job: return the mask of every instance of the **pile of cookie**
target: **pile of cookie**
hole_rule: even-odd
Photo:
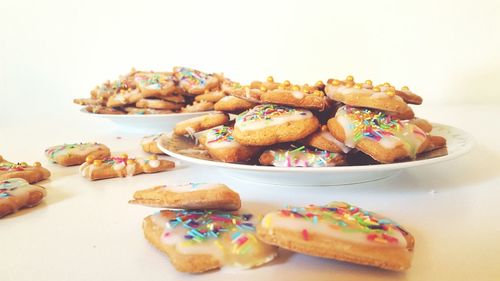
[[[204,183],[190,183],[181,185],[163,185],[148,189],[137,191],[129,203],[169,209],[158,212],[145,218],[143,224],[144,237],[153,245],[168,256],[175,269],[182,272],[199,273],[228,266],[232,267],[251,268],[268,263],[277,256],[277,247],[303,254],[372,266],[395,271],[402,271],[410,268],[415,238],[398,224],[374,213],[343,202],[333,202],[324,206],[310,205],[303,207],[288,207],[265,214],[256,214],[238,211],[241,205],[240,196],[224,184]]]
[[[108,81],[95,87],[90,93],[91,97],[74,99],[74,103],[85,106],[86,112],[101,114],[165,114],[177,112],[187,113],[192,112],[200,112],[213,110],[215,102],[226,95],[219,89],[224,79],[221,74],[210,74],[186,67],[174,67],[172,72],[154,72],[138,71],[134,69],[114,81]]]
[[[425,156],[434,151],[433,157],[446,155],[446,139],[431,135],[432,125],[424,119],[417,118],[409,104],[417,105],[422,103],[422,98],[405,87],[398,89],[388,83],[376,85],[371,81],[357,82],[350,76],[343,80],[330,79],[325,83],[319,81],[313,85],[295,85],[288,81],[276,82],[271,76],[265,81],[255,81],[245,86],[225,79],[220,88],[228,95],[217,102],[214,107],[218,112],[186,120],[175,125],[174,134],[178,136],[194,136],[208,152],[212,158],[219,161],[278,166],[283,167],[316,167],[385,163],[412,160]]]

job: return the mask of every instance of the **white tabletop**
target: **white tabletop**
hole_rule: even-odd
[[[50,179],[40,183],[47,188],[48,194],[43,203],[35,208],[23,210],[0,220],[0,281],[40,280],[122,280],[199,280],[321,280],[500,280],[500,156],[498,115],[500,106],[447,106],[418,108],[417,113],[433,121],[458,127],[471,133],[478,143],[469,154],[449,162],[406,170],[396,176],[374,182],[347,186],[286,188],[252,183],[228,177],[211,168],[183,164],[171,172],[91,182],[77,174],[77,167],[64,168],[50,163],[44,158],[43,152],[46,147],[64,143],[94,141],[105,143],[116,153],[127,153],[131,156],[144,155],[138,143],[142,135],[116,131],[109,122],[79,113],[76,106],[34,116],[19,116],[7,110],[0,113],[0,120],[10,120],[0,123],[1,146],[0,154],[10,161],[40,162],[53,173]],[[256,212],[272,210],[287,204],[303,205],[312,203],[321,204],[336,200],[345,201],[390,217],[404,226],[415,236],[416,244],[412,268],[403,274],[281,251],[279,258],[267,265],[251,270],[221,270],[199,275],[182,274],[175,271],[164,255],[151,246],[143,237],[141,225],[142,219],[157,210],[127,203],[135,190],[167,183],[183,183],[196,181],[225,183],[241,194],[244,208]]]

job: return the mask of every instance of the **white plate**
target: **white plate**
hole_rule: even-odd
[[[190,113],[155,114],[125,114],[121,115],[109,114],[96,114],[87,112],[83,107],[80,111],[85,114],[88,115],[109,120],[120,130],[129,132],[146,133],[155,133],[173,130],[175,124],[181,121],[198,116],[199,116],[214,112],[215,111],[210,111]]]
[[[447,138],[447,143],[448,155],[427,159],[396,163],[359,166],[347,166],[312,168],[280,167],[247,165],[243,164],[236,164],[213,161],[200,159],[187,156],[170,151],[162,143],[162,139],[158,139],[158,147],[164,152],[174,157],[191,163],[219,168],[228,175],[236,178],[260,183],[295,186],[299,185],[303,186],[320,185],[341,185],[359,183],[377,180],[393,175],[404,169],[438,163],[456,158],[465,154],[472,148],[474,141],[472,137],[464,131],[450,126],[439,124],[433,124],[434,128],[432,132],[433,135],[441,136]]]

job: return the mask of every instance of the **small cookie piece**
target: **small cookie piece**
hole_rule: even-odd
[[[429,143],[429,135],[417,126],[406,121],[399,120],[380,111],[344,106],[337,111],[336,116],[328,121],[328,127],[333,136],[343,142],[348,147],[355,148],[369,155],[374,159],[382,163],[391,163],[397,160],[408,158],[415,159],[418,154],[426,149]]]
[[[189,135],[218,126],[223,125],[229,122],[229,116],[221,112],[212,113],[205,115],[196,117],[182,121],[176,124],[173,132],[177,135]]]
[[[108,80],[104,83],[100,85],[97,85],[90,93],[92,98],[95,99],[102,99],[106,100],[112,95],[116,93],[116,88],[114,87],[114,83],[113,83]]]
[[[310,111],[302,109],[296,109],[284,106],[271,104],[258,105],[251,109],[237,116],[235,123],[233,136],[237,142],[243,145],[256,146],[262,146],[285,142],[295,141],[306,137],[318,129],[319,125],[319,121]]]
[[[331,167],[345,164],[345,157],[341,154],[336,153],[323,150],[314,150],[308,149],[303,146],[295,149],[273,149],[264,151],[259,158],[259,162],[263,165],[267,166],[286,167]]]
[[[157,186],[149,189],[136,191],[134,195],[134,200],[130,200],[129,203],[155,207],[178,209],[201,210],[206,209],[233,210],[238,210],[241,206],[241,201],[239,195],[224,184],[206,183],[190,183],[179,185],[167,185]]]
[[[121,157],[116,157],[106,158],[102,160],[95,160],[90,157],[87,158],[85,163],[80,166],[79,169],[81,175],[91,180],[96,180],[120,177],[132,176],[143,173],[153,173],[166,171],[175,167],[175,163],[171,161],[160,159],[158,159],[156,155],[152,155],[149,159],[135,158],[130,158],[126,155],[122,155]]]
[[[45,188],[35,185],[31,185],[25,180],[21,178],[11,178],[4,180],[0,180],[0,218],[1,218],[9,214],[13,213],[22,208],[27,208],[32,207],[38,205],[41,201],[46,195]]]
[[[78,98],[73,100],[73,101],[75,104],[84,105],[106,105],[106,103],[107,99],[101,98],[97,99],[93,98]]]
[[[193,99],[196,101],[203,101],[207,102],[216,103],[221,99],[225,97],[226,95],[223,91],[219,90],[214,90],[216,91],[205,91],[205,93],[197,96]]]
[[[264,242],[303,254],[382,268],[387,270],[398,271],[404,271],[410,267],[415,242],[413,236],[393,221],[355,206],[342,202],[333,202],[324,206],[289,207],[275,212],[267,213],[257,227],[258,237]]]
[[[167,255],[175,269],[182,272],[199,273],[227,266],[231,267],[250,268],[262,265],[274,259],[277,255],[276,247],[261,242],[256,238],[255,227],[256,220],[254,215],[247,213],[212,211],[169,211],[165,210],[144,219],[143,226],[145,237],[151,244]]]
[[[143,115],[156,114],[171,114],[175,112],[171,110],[154,109],[148,108],[147,108],[125,107],[124,110],[129,114]]]
[[[119,115],[126,114],[125,112],[121,110],[116,108],[103,106],[99,105],[88,105],[85,109],[87,112],[97,114],[108,114]]]
[[[46,179],[50,177],[50,172],[46,168],[42,167],[40,163],[36,162],[31,166],[25,162],[17,163],[10,162],[4,159],[0,155],[0,180],[5,180],[13,178],[22,178],[30,183],[35,183]]]
[[[150,73],[145,73],[135,74],[134,79],[139,90],[144,97],[161,96],[166,96],[172,94],[176,89],[175,80],[171,73],[158,73],[152,72]]]
[[[432,131],[433,127],[431,123],[425,119],[419,118],[414,118],[410,120],[409,119],[409,123],[413,124],[417,126],[424,131],[424,132],[429,133]]]
[[[212,102],[200,101],[198,102],[196,101],[192,103],[194,104],[188,105],[187,104],[185,108],[184,106],[181,110],[182,113],[192,113],[199,112],[210,111],[214,109],[214,105]]]
[[[72,144],[67,144],[55,146],[46,149],[45,154],[48,159],[53,162],[59,164],[63,166],[68,166],[79,165],[86,161],[86,157],[91,157],[95,160],[99,159],[103,159],[110,156],[110,151],[108,147],[103,144],[95,143],[76,143]]]
[[[352,148],[348,147],[342,142],[338,140],[328,131],[328,127],[324,124],[320,129],[315,132],[304,139],[299,141],[300,143],[317,148],[318,149],[338,153],[348,153]]]
[[[134,89],[130,89],[126,90],[121,90],[115,94],[109,97],[106,105],[109,107],[117,107],[126,105],[133,104],[144,98],[143,94],[138,91],[140,90]]]
[[[212,157],[223,162],[233,163],[240,162],[245,162],[249,160],[255,156],[259,151],[261,147],[244,146],[235,141],[232,135],[233,131],[232,127],[225,126],[221,126],[212,129],[207,132],[204,136],[202,142]]]
[[[174,75],[177,79],[180,87],[189,94],[196,95],[203,94],[206,90],[210,90],[218,87],[220,83],[221,79],[218,75],[210,74],[205,73],[191,68],[181,67],[174,67],[173,72]]]
[[[185,105],[183,104],[175,103],[167,101],[160,99],[153,99],[149,98],[147,99],[141,99],[136,103],[136,107],[141,108],[157,109],[166,110],[176,110],[180,109]]]
[[[220,111],[234,113],[238,114],[244,111],[252,108],[258,104],[233,96],[225,96],[216,103],[214,105],[214,109],[218,111]]]
[[[164,136],[164,134],[162,133],[160,134],[149,135],[142,138],[141,143],[140,141],[143,151],[150,153],[157,154],[166,154],[158,148],[157,142],[160,138]]]

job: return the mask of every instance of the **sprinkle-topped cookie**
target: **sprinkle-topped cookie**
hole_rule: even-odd
[[[343,155],[336,153],[323,150],[314,150],[306,148],[304,146],[297,148],[288,150],[284,149],[268,150],[262,154],[259,160],[262,165],[272,165],[278,167],[327,167],[340,165],[344,164],[345,160]]]
[[[235,145],[239,145],[239,144],[235,142],[234,138],[232,135],[233,131],[232,127],[225,126],[221,126],[215,128],[208,131],[206,135],[206,140],[205,145],[211,147],[221,147]]]
[[[20,178],[12,178],[4,180],[0,180],[0,218],[11,213],[15,212],[19,209],[26,207],[31,207],[36,205],[45,197],[46,193],[45,189],[42,187],[34,185],[30,185],[29,182],[24,179]]]
[[[213,89],[219,85],[218,78],[214,75],[205,73],[191,68],[183,67],[174,67],[174,75],[177,79],[179,81],[179,85],[190,94],[203,94],[207,90]]]
[[[20,162],[16,163],[8,161],[1,156],[0,157],[0,180],[5,180],[15,178],[21,178],[25,180],[30,183],[34,183],[46,179],[50,176],[50,172],[46,169],[38,162],[35,162],[32,166],[25,162]]]
[[[236,119],[235,127],[237,127],[241,130],[253,130],[269,126],[278,125],[290,121],[306,119],[311,117],[312,113],[307,110],[297,109],[285,106],[273,104],[261,104],[263,105],[258,105],[253,108],[238,115]]]
[[[45,153],[48,159],[55,163],[65,166],[77,165],[81,164],[85,161],[86,157],[90,156],[96,159],[101,159],[106,157],[110,155],[109,148],[102,144],[88,142],[90,143],[80,143],[66,144],[54,146],[46,149]]]

